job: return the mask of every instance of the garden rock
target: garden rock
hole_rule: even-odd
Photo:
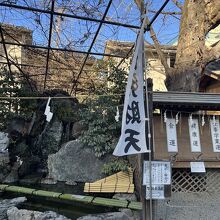
[[[8,220],[70,220],[64,216],[63,216],[51,211],[43,212],[27,210],[23,209],[19,209],[15,207],[11,207],[7,212],[7,214]]]
[[[103,164],[107,162],[111,159],[111,156],[108,156],[103,159],[98,159],[92,150],[88,148],[84,148],[78,140],[75,140],[65,143],[59,151],[55,154],[49,155],[48,160],[48,177],[58,181],[77,182],[93,182],[100,179],[104,177],[102,173]]]
[[[40,145],[42,150],[42,154],[43,158],[47,158],[49,154],[52,154],[57,152],[60,148],[61,140],[63,132],[63,126],[62,122],[57,119],[59,118],[54,117],[54,118],[47,128],[44,134],[42,134],[42,138],[40,143],[38,144]]]
[[[7,210],[12,207],[16,206],[26,201],[26,198],[24,197],[17,197],[19,198],[10,199],[0,200],[0,219],[3,220],[7,220]]]
[[[8,134],[3,132],[0,132],[0,153],[5,153],[8,146],[9,142]]]
[[[127,213],[121,212],[108,212],[110,213],[106,213],[95,215],[89,215],[78,218],[76,219],[79,220],[132,220],[134,219],[126,214]]]

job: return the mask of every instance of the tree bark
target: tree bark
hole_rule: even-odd
[[[166,85],[168,90],[175,91],[183,91],[194,92],[199,91],[199,84],[201,75],[206,65],[213,60],[220,58],[220,42],[214,46],[210,48],[206,47],[205,42],[205,38],[208,32],[212,29],[216,27],[220,24],[220,7],[219,0],[185,0],[183,7],[178,0],[172,0],[177,7],[182,10],[180,29],[176,57],[175,67],[171,68],[168,66],[164,55],[158,40],[152,26],[150,30],[151,38],[153,39],[156,51],[157,51],[159,58],[165,69],[166,77]],[[139,9],[143,8],[143,0],[134,0],[137,5]]]
[[[220,57],[219,44],[212,48],[206,47],[205,42],[205,37],[208,32],[215,27],[220,24],[220,12],[219,14],[220,7],[219,0],[186,0],[182,12],[180,30],[178,43],[176,57],[175,68],[172,75],[167,77],[166,83],[168,90],[179,91],[192,91],[194,92],[199,90],[199,80],[202,72],[207,64],[211,61]]]

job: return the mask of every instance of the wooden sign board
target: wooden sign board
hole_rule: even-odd
[[[182,114],[181,119],[176,126],[177,138],[178,152],[168,152],[167,141],[166,124],[161,116],[162,115],[154,115],[153,119],[154,139],[154,160],[169,160],[173,162],[173,167],[180,168],[190,168],[190,161],[204,161],[206,168],[220,168],[220,153],[213,151],[212,137],[211,134],[210,121],[206,116],[205,120],[205,124],[203,127],[201,121],[201,117],[197,116],[193,116],[193,118],[198,119],[200,138],[201,148],[201,152],[192,152],[191,147],[190,141],[189,126],[188,121],[189,117],[188,115],[184,116]]]

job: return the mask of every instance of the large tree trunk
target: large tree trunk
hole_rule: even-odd
[[[199,87],[199,80],[202,72],[207,63],[216,58],[220,56],[219,44],[212,48],[207,48],[205,45],[205,37],[208,32],[213,28],[217,26],[220,22],[220,0],[185,0],[184,6],[182,12],[180,31],[177,49],[175,68],[172,74],[167,77],[166,83],[168,90],[179,91],[198,91]]]
[[[168,90],[171,91],[177,91],[194,92],[199,91],[199,82],[202,70],[201,69],[201,68],[194,65],[192,65],[188,67],[190,68],[179,69],[181,68],[175,69],[173,70],[173,74],[170,76],[169,74],[166,78],[166,85]]]

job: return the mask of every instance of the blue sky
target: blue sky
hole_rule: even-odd
[[[27,28],[33,30],[33,35],[34,43],[38,45],[47,45],[47,41],[49,26],[49,15],[41,14],[18,10],[10,10],[7,8],[0,6],[0,22],[26,27]],[[61,22],[60,29],[61,29],[59,37],[61,38],[59,45],[60,47],[67,46],[79,50],[88,50],[88,48],[91,43],[97,28],[98,28],[98,23],[79,20],[75,19],[65,18]],[[107,16],[109,20],[136,25],[140,25],[140,14],[133,0],[113,0],[113,2]],[[97,40],[92,51],[103,52],[106,40],[134,41],[136,37],[135,31],[127,28],[117,27],[110,25],[103,25]],[[179,26],[180,20],[179,21],[180,16],[176,16],[177,18],[170,16],[166,16],[160,15],[153,25],[154,28],[159,40],[163,44],[169,44],[178,37]],[[70,2],[67,0],[56,0],[56,10],[63,10],[64,6],[67,13],[75,13],[79,15],[88,16],[80,7],[80,4],[86,1],[74,1]],[[107,0],[99,1],[100,0],[87,0],[86,10],[90,10],[90,16],[97,18],[101,18],[102,15],[108,2]],[[150,10],[157,11],[163,3],[163,0],[153,0],[149,7]],[[40,8],[42,0],[27,0],[28,4],[31,6]],[[170,1],[164,10],[165,11],[179,11],[177,7]],[[145,38],[148,42],[153,43],[147,32]],[[100,8],[100,13],[91,10],[96,6]],[[24,0],[18,0],[16,4],[25,5]],[[53,34],[53,43],[55,47],[56,31]],[[46,8],[51,6],[48,0],[47,0],[45,6]],[[149,13],[150,19],[153,15],[153,13]],[[102,3],[98,6],[97,6],[100,1]],[[57,20],[56,15],[53,19]]]

